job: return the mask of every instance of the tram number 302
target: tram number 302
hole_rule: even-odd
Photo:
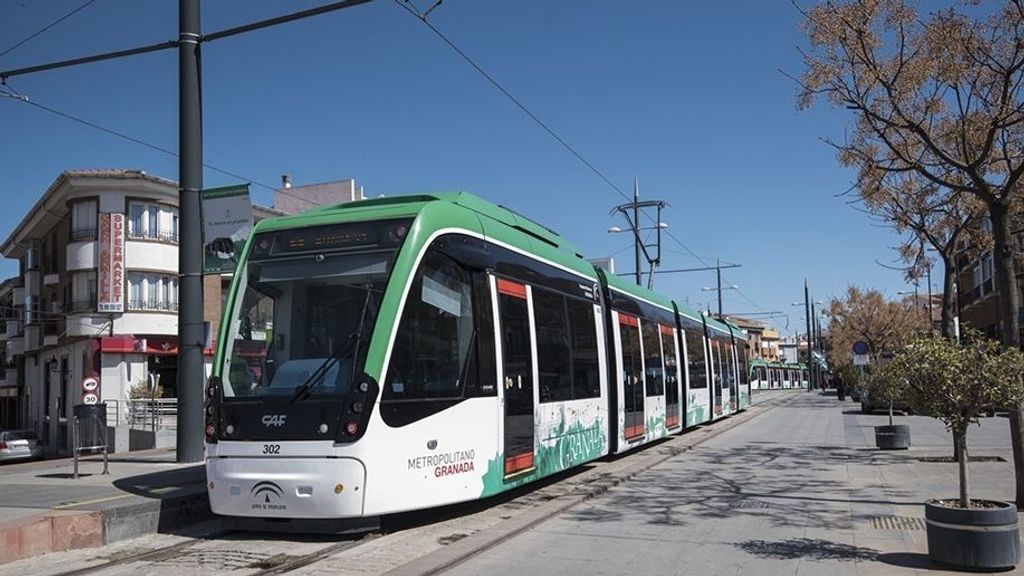
[[[264,444],[262,452],[264,454],[280,454],[281,445],[277,444]]]

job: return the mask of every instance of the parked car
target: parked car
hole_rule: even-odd
[[[0,463],[33,459],[42,459],[44,455],[44,447],[37,434],[31,430],[0,431]]]
[[[888,402],[880,401],[873,401],[868,390],[863,390],[860,394],[861,411],[864,413],[870,413],[881,409],[888,410]],[[895,402],[893,406],[893,410],[909,415],[913,413],[911,408],[906,402]]]

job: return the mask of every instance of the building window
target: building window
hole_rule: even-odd
[[[95,310],[97,301],[97,284],[96,271],[92,271],[78,272],[73,275],[72,281],[71,312]]]
[[[128,231],[128,237],[134,239],[156,240],[174,243],[178,243],[178,211],[175,207],[153,203],[131,202],[129,206]]]
[[[98,203],[94,200],[77,201],[72,206],[72,212],[70,238],[70,242],[97,240]]]
[[[128,309],[132,311],[163,311],[176,312],[178,308],[178,302],[177,298],[178,286],[177,278],[173,276],[151,273],[129,272],[128,277]]]

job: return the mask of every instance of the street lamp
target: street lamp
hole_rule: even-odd
[[[658,256],[652,262],[648,256],[648,260],[656,265],[660,262],[660,231],[664,229],[668,228],[668,224],[660,221],[655,225],[651,226],[631,228],[625,230],[617,226],[612,226],[607,229],[608,233],[612,234],[626,232],[632,233],[634,237],[635,260],[635,268],[636,284],[642,285],[640,257],[641,253],[647,254],[646,245],[640,240],[640,231],[645,230],[656,230],[659,232],[658,237]],[[653,266],[651,272],[650,283],[653,283]],[[634,222],[630,221],[631,225],[635,226]]]
[[[710,287],[702,287],[701,290],[704,291],[716,291],[718,295],[718,317],[719,319],[723,318],[722,305],[722,291],[730,289],[738,290],[740,286],[736,285],[722,286],[720,282],[720,273],[718,277],[719,281],[718,286],[714,288]]]

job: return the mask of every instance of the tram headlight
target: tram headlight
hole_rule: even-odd
[[[369,389],[369,383],[365,381],[362,381],[359,385],[359,391],[364,393],[368,391]]]
[[[219,387],[221,383],[220,378],[216,376],[211,376],[208,381],[206,392],[208,398],[213,399],[217,395]]]
[[[349,421],[345,426],[346,433],[353,436],[357,434],[359,430],[359,424],[354,421]]]
[[[216,430],[213,424],[208,424],[206,427],[206,434],[208,438],[213,438],[215,435]]]
[[[352,403],[351,408],[352,411],[357,414],[361,413],[363,410],[363,403],[358,401]]]

